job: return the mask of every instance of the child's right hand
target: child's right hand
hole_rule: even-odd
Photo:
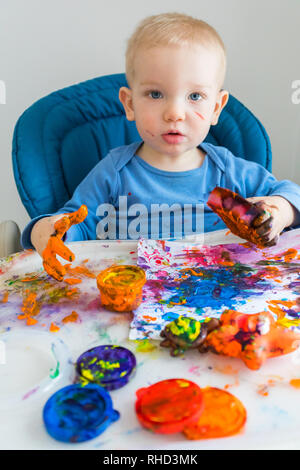
[[[56,215],[57,216],[46,217],[38,221],[34,226],[31,233],[31,241],[33,246],[43,259],[43,266],[49,275],[60,281],[62,280],[66,272],[64,267],[56,258],[56,254],[69,261],[74,261],[74,255],[64,244],[62,240],[63,237],[67,231],[72,225],[82,222],[87,217],[87,209],[85,205],[82,205],[78,210],[72,213]]]

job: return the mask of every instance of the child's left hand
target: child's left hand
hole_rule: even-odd
[[[296,210],[284,197],[278,196],[265,196],[263,197],[253,197],[247,198],[248,201],[254,203],[261,212],[261,215],[256,218],[252,223],[253,227],[255,227],[257,232],[263,239],[265,246],[274,246],[278,241],[280,233],[294,222],[296,215]]]

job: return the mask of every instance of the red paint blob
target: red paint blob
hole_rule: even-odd
[[[183,379],[168,379],[156,383],[146,388],[139,389],[136,393],[137,394],[136,409],[137,416],[141,424],[148,429],[156,433],[169,434],[180,432],[188,425],[195,423],[199,419],[203,409],[203,396],[200,387],[196,384],[190,381]]]

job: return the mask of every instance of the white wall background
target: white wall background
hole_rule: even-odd
[[[127,39],[139,21],[147,15],[170,11],[182,12],[198,17],[212,24],[221,35],[227,48],[229,65],[226,86],[229,91],[240,100],[261,120],[270,136],[273,150],[273,172],[278,179],[289,178],[300,184],[300,107],[292,102],[292,82],[300,79],[300,0],[154,0],[148,1],[132,0],[0,0],[0,79],[6,84],[6,104],[0,104],[0,157],[1,161],[0,182],[0,220],[14,219],[22,230],[29,219],[16,190],[12,169],[11,156],[11,143],[14,126],[20,114],[35,101],[53,91],[100,75],[123,72],[125,45]]]

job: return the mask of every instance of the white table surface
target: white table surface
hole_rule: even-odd
[[[0,262],[0,300],[5,291],[11,289],[6,303],[0,304],[0,361],[0,449],[93,449],[97,450],[152,449],[185,450],[198,449],[300,449],[300,391],[288,383],[293,378],[300,377],[300,355],[298,351],[286,356],[270,359],[257,371],[250,371],[240,360],[223,357],[212,354],[199,355],[198,351],[188,351],[183,358],[172,358],[168,349],[159,347],[159,342],[152,342],[153,350],[146,352],[139,351],[140,343],[129,341],[128,336],[131,314],[118,314],[101,309],[95,279],[90,279],[83,285],[74,286],[80,289],[80,298],[65,305],[57,303],[54,310],[42,308],[36,325],[29,326],[23,321],[17,319],[22,301],[20,291],[14,291],[14,283],[8,285],[10,281],[36,271],[42,274],[41,261],[36,253],[21,252]],[[114,408],[120,412],[120,419],[112,424],[98,438],[79,444],[67,444],[56,441],[47,434],[42,419],[43,406],[49,397],[57,390],[72,383],[74,376],[74,364],[79,355],[88,349],[103,344],[117,344],[128,348],[137,356],[137,373],[124,388],[110,392]],[[247,409],[247,423],[242,433],[232,437],[194,441],[187,440],[183,434],[167,435],[154,434],[142,428],[137,420],[134,409],[136,390],[167,378],[185,378],[193,381],[201,387],[210,386],[224,388],[239,398]],[[136,264],[136,242],[110,242],[95,241],[73,243],[69,245],[76,256],[73,266],[86,259],[99,271],[113,263]],[[224,236],[225,230],[207,235],[205,242],[213,244],[241,241],[233,236]],[[70,310],[77,310],[81,322],[62,324],[61,320]],[[48,379],[57,366],[57,358],[53,352],[60,355],[60,374],[54,379]],[[51,320],[61,327],[55,334],[48,330]],[[262,390],[267,393],[263,397]]]

